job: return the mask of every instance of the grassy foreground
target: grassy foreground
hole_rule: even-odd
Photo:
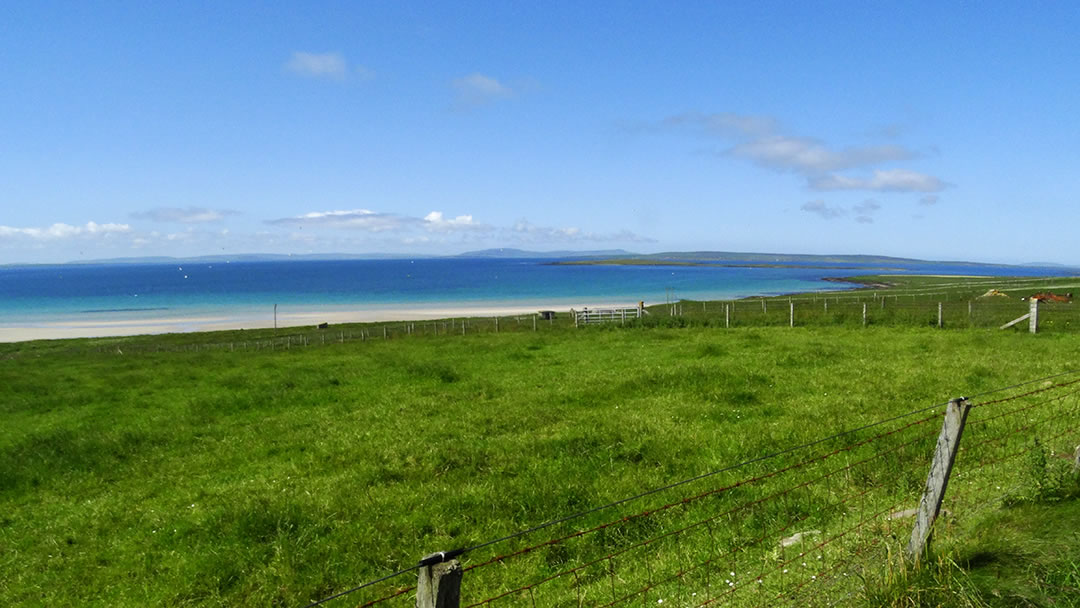
[[[413,563],[425,553],[478,543],[552,518],[916,408],[1078,367],[1080,336],[1065,331],[1040,335],[980,330],[947,332],[925,327],[693,327],[492,332],[336,343],[291,350],[101,353],[38,345],[0,361],[0,598],[3,605],[148,605],[297,606]],[[1058,559],[1064,588],[1076,581],[1065,569],[1077,552]],[[977,598],[981,560],[970,556]],[[962,552],[972,556],[982,550],[978,534]],[[905,483],[921,483],[919,469]]]

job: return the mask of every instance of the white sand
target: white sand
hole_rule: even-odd
[[[19,326],[0,326],[0,342],[14,342],[43,339],[80,338],[224,330],[269,328],[274,326],[273,316],[261,317],[219,315],[215,316],[171,317],[132,319],[92,320],[78,319]],[[566,306],[520,305],[491,304],[471,306],[406,307],[390,309],[359,309],[293,313],[279,312],[277,321],[278,327],[312,326],[325,322],[332,324],[363,322],[383,322],[439,319],[461,317],[481,317],[531,315],[542,309],[567,310]],[[590,308],[637,305],[636,303],[586,304]]]

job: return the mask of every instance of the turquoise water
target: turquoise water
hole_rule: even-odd
[[[195,316],[264,317],[276,303],[281,311],[302,312],[428,308],[527,306],[558,308],[604,304],[633,304],[641,300],[650,304],[675,299],[730,299],[748,296],[843,289],[848,285],[820,280],[825,277],[839,277],[882,272],[881,267],[845,264],[833,267],[755,268],[671,266],[557,265],[546,259],[437,259],[250,262],[243,263],[66,265],[0,268],[0,325],[9,327],[36,326],[44,323],[178,318]],[[934,274],[1056,275],[1067,274],[1063,269],[939,264],[922,264],[898,270]]]

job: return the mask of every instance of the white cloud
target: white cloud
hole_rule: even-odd
[[[113,234],[129,232],[131,230],[129,225],[125,224],[109,223],[101,224],[91,221],[82,226],[75,226],[64,223],[55,223],[45,228],[37,228],[33,227],[21,228],[0,225],[0,237],[25,237],[37,240],[63,239],[77,237],[108,237]]]
[[[161,207],[142,212],[130,214],[133,219],[147,220],[159,222],[166,222],[190,224],[207,223],[220,221],[229,215],[236,215],[237,211],[227,210],[217,210],[191,206],[186,208],[168,207]]]
[[[799,208],[803,211],[817,215],[823,219],[829,220],[838,218],[844,216],[847,212],[842,208],[828,206],[824,201],[819,199],[805,203]]]
[[[363,66],[350,67],[344,56],[338,52],[316,53],[300,51],[295,51],[284,65],[284,69],[289,72],[303,77],[343,80],[352,75],[365,80],[373,78],[375,74],[371,69]]]
[[[425,228],[430,231],[447,232],[458,230],[490,230],[492,227],[475,223],[472,215],[460,215],[454,218],[446,219],[441,211],[432,211],[423,218]]]
[[[496,79],[479,73],[474,73],[454,80],[453,85],[458,95],[458,102],[463,105],[474,106],[486,104],[501,99],[510,97],[514,94],[513,90]]]
[[[470,214],[448,216],[442,211],[434,210],[422,217],[377,212],[365,209],[308,212],[294,217],[267,220],[267,224],[302,230],[306,227],[316,228],[351,229],[380,234],[384,238],[393,239],[397,244],[470,243],[488,242],[500,246],[513,243],[623,242],[630,243],[655,242],[651,239],[627,231],[608,233],[592,233],[577,227],[544,227],[521,220],[510,226],[495,226],[479,222]],[[295,231],[292,238],[299,238]]]
[[[839,150],[832,150],[816,139],[810,138],[775,135],[755,139],[735,146],[729,151],[731,155],[751,161],[759,165],[780,170],[790,170],[805,174],[811,174],[867,166],[886,161],[909,159],[915,157],[913,153],[898,146],[886,146],[852,147]]]
[[[891,144],[839,147],[815,138],[781,132],[778,121],[769,117],[728,113],[704,114],[691,112],[668,117],[659,124],[663,128],[693,127],[703,134],[725,140],[734,144],[723,152],[726,156],[747,161],[772,170],[795,173],[804,177],[808,186],[814,190],[856,190],[902,192],[937,192],[947,187],[947,183],[936,177],[903,169],[886,169],[874,168],[882,164],[919,158],[920,154],[906,147]],[[873,177],[852,177],[835,173],[854,169],[873,169]]]
[[[354,209],[352,210],[338,210],[311,212],[295,217],[268,220],[267,224],[301,226],[307,225],[354,229],[372,232],[380,232],[398,230],[405,228],[418,221],[414,218],[408,218],[394,214],[377,212],[365,209]]]
[[[515,242],[534,243],[544,243],[555,242],[559,243],[578,242],[608,242],[643,243],[656,242],[652,238],[641,236],[625,230],[612,233],[593,233],[584,231],[577,227],[548,227],[538,226],[526,220],[519,220],[508,232],[507,238]]]
[[[812,189],[820,191],[847,190],[866,190],[888,192],[938,192],[945,189],[949,185],[936,177],[908,170],[900,169],[875,170],[870,178],[859,178],[842,176],[833,174],[809,178],[808,183]]]

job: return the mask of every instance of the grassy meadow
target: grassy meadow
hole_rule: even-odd
[[[413,564],[427,553],[475,544],[640,492],[944,401],[1078,368],[1080,333],[1069,304],[1048,307],[1046,332],[998,331],[995,326],[1027,311],[1017,296],[1034,288],[1067,286],[1071,280],[994,283],[1013,296],[969,313],[966,303],[989,288],[986,281],[938,278],[838,294],[829,317],[820,296],[807,296],[805,316],[790,329],[787,298],[738,302],[734,324],[718,302],[655,306],[643,322],[575,329],[564,316],[547,325],[504,319],[498,334],[487,319],[469,320],[464,336],[430,322],[405,335],[399,322],[384,341],[379,325],[344,327],[338,341],[312,330],[281,332],[304,338],[283,348],[271,330],[0,345],[0,603],[7,605],[299,606]],[[556,590],[504,600],[515,605],[577,605],[568,598],[616,583],[630,590],[701,559],[688,555],[761,530],[831,529],[872,510],[917,499],[939,421],[883,438],[898,456],[787,494],[779,507],[768,502],[696,530],[684,543],[660,541],[643,552],[644,567],[609,560]],[[1077,583],[1078,545],[1056,552],[1036,543],[1050,542],[1028,520],[1077,521],[1073,482],[1063,477],[1054,493],[1017,498],[1013,510],[955,524],[964,534],[941,544],[939,565],[918,581],[882,579],[876,602],[914,605],[901,589],[939,589],[942,575],[973,605],[1052,605],[995,603],[992,587],[1008,599],[1043,584],[1021,576],[1006,585],[993,576],[991,564],[1040,564],[1064,590]],[[484,598],[505,587],[502,575],[542,576],[669,530],[779,487],[770,479],[759,488],[742,488],[599,533],[467,574],[463,600]],[[776,469],[764,461],[465,555],[466,565]],[[698,590],[718,584],[697,572],[657,598],[695,606]],[[746,569],[742,559],[799,566],[770,543],[757,554],[734,555],[731,571]],[[416,579],[409,573],[380,588],[333,601],[330,606],[357,606]],[[946,293],[955,310],[944,331],[936,327],[937,303]],[[881,451],[877,442],[840,454],[850,464]],[[862,327],[861,304],[878,303],[876,321]],[[834,555],[819,551],[816,559],[829,560],[856,545],[837,545]],[[906,535],[907,522],[874,534]],[[837,500],[852,488],[864,488],[855,501]],[[763,592],[735,602],[762,605]],[[996,538],[994,531],[1007,529],[1013,542]],[[1039,424],[1060,425],[1059,417],[1045,416]],[[1010,520],[1021,508],[1035,515]]]

